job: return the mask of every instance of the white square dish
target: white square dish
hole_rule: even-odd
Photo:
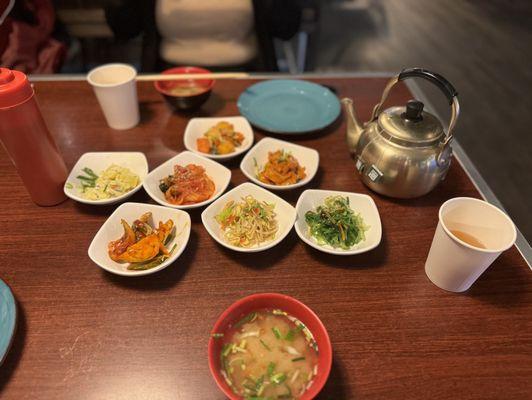
[[[88,249],[88,254],[92,261],[105,270],[118,275],[129,276],[138,276],[152,274],[165,268],[175,261],[181,254],[184,250],[188,242],[191,228],[191,222],[189,214],[183,211],[160,206],[141,203],[133,203],[129,202],[121,205],[113,212],[101,227],[94,237]],[[166,221],[171,218],[174,223],[174,237],[166,246],[169,251],[175,244],[176,246],[170,257],[159,265],[151,269],[136,271],[127,269],[129,263],[119,263],[112,260],[108,254],[108,243],[121,237],[123,233],[123,228],[121,224],[121,219],[123,219],[131,225],[135,219],[137,219],[143,214],[148,211],[152,213],[152,219],[154,224],[158,224],[159,221]]]
[[[214,161],[189,151],[184,151],[163,163],[148,174],[143,184],[144,188],[151,198],[160,204],[169,207],[181,209],[188,209],[200,207],[210,203],[220,196],[226,190],[231,178],[231,171],[224,166]],[[215,192],[209,199],[195,204],[179,205],[173,204],[167,201],[164,194],[159,187],[160,180],[174,173],[174,165],[185,166],[189,164],[194,164],[202,166],[205,170],[206,175],[212,179],[215,185]]]
[[[373,249],[379,245],[382,237],[382,229],[379,212],[372,198],[368,195],[348,192],[324,190],[306,190],[301,195],[298,200],[296,207],[297,218],[295,224],[295,230],[299,237],[307,244],[319,250],[330,254],[339,255],[351,255],[363,253]],[[338,195],[349,198],[349,204],[353,211],[360,214],[364,221],[369,228],[365,233],[365,240],[355,245],[348,250],[333,247],[329,245],[321,245],[310,235],[308,226],[305,220],[305,215],[307,211],[314,210],[320,205],[322,205],[327,197]]]
[[[184,144],[186,149],[193,152],[212,159],[219,161],[227,160],[235,157],[247,151],[252,146],[254,138],[253,131],[247,119],[241,116],[234,116],[232,117],[220,117],[194,118],[189,121],[186,127],[184,135]],[[244,137],[242,144],[238,147],[232,153],[220,155],[198,152],[196,140],[201,137],[213,126],[222,121],[225,121],[233,124],[235,131],[242,133]]]
[[[272,193],[252,183],[246,182],[233,189],[222,196],[205,209],[201,215],[202,221],[208,233],[220,244],[230,249],[241,252],[256,252],[268,249],[280,243],[288,234],[292,228],[296,217],[296,211],[289,203]],[[226,242],[222,237],[222,232],[218,223],[215,218],[228,202],[232,200],[239,201],[247,195],[251,195],[257,200],[275,204],[274,213],[275,211],[278,224],[278,229],[273,240],[266,242],[254,247],[245,248],[232,245]]]
[[[319,153],[314,149],[285,141],[267,137],[259,141],[245,156],[240,164],[240,168],[246,177],[256,184],[267,188],[271,190],[288,190],[303,186],[310,182],[314,177],[318,169],[319,163]],[[290,152],[297,160],[301,166],[305,168],[306,177],[297,183],[283,186],[268,184],[260,181],[257,177],[256,170],[262,168],[268,160],[268,153],[277,151],[278,150],[284,150]]]
[[[64,186],[64,192],[67,196],[76,201],[87,204],[98,205],[105,205],[119,202],[131,196],[141,188],[142,184],[148,173],[148,165],[146,157],[142,152],[88,152],[81,156],[72,169]],[[139,183],[136,187],[120,196],[107,199],[91,200],[81,197],[81,187],[76,177],[83,174],[82,168],[88,167],[93,170],[97,175],[113,164],[127,168],[139,176]]]

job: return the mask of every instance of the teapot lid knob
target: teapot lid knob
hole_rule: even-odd
[[[415,100],[409,100],[407,103],[406,108],[406,112],[405,112],[400,116],[404,119],[410,120],[415,122],[420,121],[423,119],[422,113],[424,106],[424,105],[421,101]]]

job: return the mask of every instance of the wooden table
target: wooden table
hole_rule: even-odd
[[[442,202],[454,196],[480,196],[460,166],[455,161],[446,180],[432,193],[417,200],[392,200],[369,192],[358,179],[344,143],[345,124],[342,118],[321,133],[288,138],[321,151],[321,169],[308,187],[369,193],[375,200],[382,218],[383,240],[379,247],[366,254],[338,258],[314,250],[300,241],[294,231],[276,248],[259,254],[247,255],[223,249],[210,238],[200,222],[200,211],[191,211],[193,224],[190,242],[183,255],[172,265],[158,274],[132,279],[106,273],[90,261],[86,252],[92,237],[115,207],[90,207],[69,200],[56,207],[42,208],[33,205],[4,151],[0,155],[0,209],[3,227],[0,237],[0,275],[12,288],[19,305],[18,329],[11,351],[0,371],[0,397],[4,399],[223,399],[208,371],[207,356],[208,334],[218,315],[235,300],[252,293],[268,291],[286,293],[303,301],[319,315],[329,331],[334,351],[333,369],[320,399],[523,399],[532,396],[532,278],[528,266],[515,248],[505,252],[466,294],[451,294],[436,287],[425,277],[424,264],[437,221],[437,210]],[[227,116],[237,114],[236,99],[252,81],[219,81],[210,100],[201,111],[188,115],[172,114],[149,83],[138,84],[143,122],[129,132],[108,129],[92,91],[85,82],[37,82],[36,89],[45,119],[70,168],[83,152],[117,150],[144,151],[152,169],[183,149],[183,132],[188,119],[195,116]],[[333,79],[317,80],[336,88],[340,96],[353,96],[360,116],[366,121],[384,86],[385,78]],[[403,104],[411,97],[405,86],[394,92],[390,103]],[[236,161],[229,164],[233,172],[232,187],[245,181]],[[152,202],[143,190],[133,196],[131,201]],[[294,205],[302,189],[282,196]],[[265,135],[256,129],[256,141]]]

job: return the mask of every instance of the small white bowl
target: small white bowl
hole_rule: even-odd
[[[247,182],[238,186],[219,198],[202,212],[201,216],[203,224],[210,235],[220,244],[230,249],[241,252],[256,252],[268,249],[280,243],[288,234],[293,226],[296,216],[296,211],[289,203],[265,189],[251,183]],[[232,201],[239,201],[247,195],[251,195],[259,201],[264,201],[275,204],[274,213],[275,211],[278,224],[278,230],[273,240],[264,243],[254,247],[246,248],[234,246],[224,241],[219,224],[214,217],[223,209],[227,202]]]
[[[217,198],[226,190],[231,178],[231,172],[228,168],[214,161],[188,151],[183,151],[165,162],[149,173],[143,184],[144,188],[151,198],[162,205],[179,209],[188,209],[201,207],[212,202]],[[167,201],[164,194],[159,188],[159,183],[161,179],[173,174],[175,165],[180,165],[184,167],[189,164],[195,164],[204,167],[207,175],[212,179],[215,185],[215,193],[208,199],[199,203],[184,205],[179,205],[173,204]]]
[[[148,165],[146,157],[142,152],[88,152],[81,156],[72,169],[64,186],[64,192],[67,196],[76,201],[87,204],[98,205],[103,205],[117,203],[131,196],[141,188],[142,184],[148,173]],[[139,176],[139,184],[129,192],[117,197],[107,199],[91,200],[81,197],[81,190],[79,181],[76,177],[84,174],[82,169],[86,167],[90,168],[97,174],[99,174],[110,166],[114,164],[127,168]]]
[[[139,276],[151,274],[161,270],[165,268],[176,260],[184,250],[188,242],[191,228],[191,222],[189,214],[183,211],[160,206],[141,203],[135,203],[129,202],[121,205],[114,211],[101,227],[94,237],[89,247],[88,252],[90,259],[103,269],[114,274],[125,276]],[[171,218],[174,222],[174,236],[171,242],[166,245],[167,249],[171,250],[175,243],[177,246],[169,258],[159,265],[149,270],[139,271],[127,270],[129,263],[119,263],[112,260],[108,254],[108,242],[119,239],[123,234],[123,228],[121,224],[121,219],[123,219],[131,225],[135,219],[139,218],[143,214],[148,211],[152,213],[152,219],[154,224],[158,224],[159,220],[165,222]]]
[[[258,142],[245,156],[240,164],[240,168],[246,177],[255,183],[271,190],[288,190],[303,186],[310,182],[316,174],[319,164],[319,152],[311,148],[295,144],[285,141],[267,137]],[[268,160],[268,153],[277,151],[278,150],[285,150],[290,152],[298,161],[301,166],[305,167],[306,177],[300,181],[294,184],[281,186],[264,183],[257,178],[255,164],[256,163],[261,170]]]
[[[382,237],[382,229],[380,216],[375,203],[371,197],[367,195],[340,191],[320,190],[306,190],[301,194],[296,205],[297,218],[295,224],[295,230],[299,237],[307,244],[319,250],[330,254],[339,255],[351,255],[363,253],[373,249],[379,245]],[[326,197],[337,195],[349,198],[350,206],[356,213],[360,213],[365,223],[369,228],[365,233],[365,240],[355,245],[347,251],[340,248],[334,248],[329,245],[321,245],[310,235],[308,226],[305,220],[305,213],[310,210],[314,210],[320,205],[324,203]]]
[[[231,117],[220,117],[194,118],[189,121],[186,127],[184,135],[184,144],[186,149],[193,152],[212,159],[220,161],[224,160],[228,160],[237,156],[247,151],[252,146],[254,138],[251,126],[246,118],[239,116],[235,116]],[[201,137],[213,126],[222,121],[226,121],[234,125],[235,131],[242,133],[245,136],[241,146],[235,148],[235,151],[229,154],[219,155],[198,152],[196,140]]]

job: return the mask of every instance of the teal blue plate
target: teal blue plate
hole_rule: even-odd
[[[248,119],[250,123],[259,128],[274,133],[300,134],[319,130],[326,127],[336,120],[340,112],[340,104],[337,97],[327,88],[310,82],[299,80],[270,80],[255,84],[247,88],[240,96],[237,103],[240,113]]]
[[[16,305],[14,297],[9,287],[0,279],[0,366],[5,358],[9,349],[15,332],[16,320]]]

